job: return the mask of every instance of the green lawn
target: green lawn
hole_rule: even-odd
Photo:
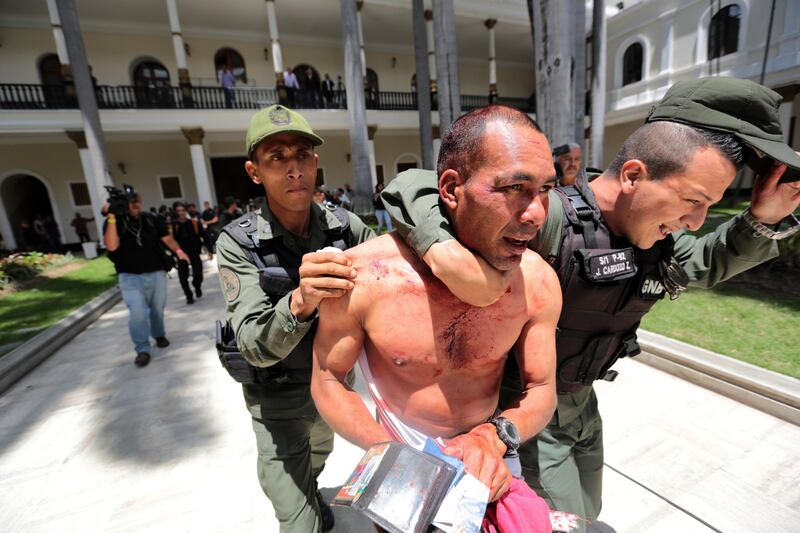
[[[0,346],[26,340],[35,335],[43,329],[50,326],[116,283],[116,275],[112,263],[106,258],[99,258],[87,262],[84,266],[57,278],[48,280],[30,289],[11,294],[0,298]]]
[[[759,291],[736,285],[722,284],[711,290],[690,289],[676,301],[665,300],[658,303],[642,322],[642,328],[800,379],[800,297],[766,295]]]

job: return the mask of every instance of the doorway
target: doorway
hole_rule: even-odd
[[[13,238],[17,248],[25,250],[45,250],[49,247],[46,235],[47,230],[37,232],[33,229],[41,224],[40,230],[44,229],[44,222],[48,217],[56,223],[56,228],[60,234],[58,215],[54,211],[46,185],[39,179],[31,175],[19,173],[11,175],[4,179],[0,188],[0,194]],[[10,241],[7,246],[12,247]]]
[[[249,200],[266,196],[263,186],[253,182],[245,170],[245,163],[248,159],[244,156],[233,156],[231,157],[217,157],[211,158],[211,167],[217,200],[222,205],[227,196],[232,196],[240,201],[240,205],[247,205]]]

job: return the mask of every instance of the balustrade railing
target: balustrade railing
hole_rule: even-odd
[[[165,86],[154,87],[97,85],[95,91],[98,107],[105,109],[258,109],[280,102],[276,88],[254,87],[235,87],[228,93],[222,87],[190,87],[185,93],[181,87]],[[79,107],[75,95],[67,92],[63,85],[17,84],[0,84],[0,109],[71,109]],[[346,109],[346,96],[344,90],[328,93],[305,91],[297,91],[286,104],[298,109]],[[415,92],[369,91],[365,94],[366,108],[376,110],[417,110],[417,96]],[[476,95],[461,95],[461,106],[464,111],[487,105],[489,101],[488,96]],[[527,98],[499,98],[499,102],[532,113]],[[434,101],[433,110],[437,109]]]

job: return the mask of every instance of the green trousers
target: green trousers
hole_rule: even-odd
[[[597,399],[592,387],[588,387],[578,393],[558,394],[558,404],[556,412],[548,425],[535,437],[524,443],[519,450],[523,476],[530,487],[541,497],[546,500],[551,509],[572,513],[591,521],[598,517],[601,507],[603,459],[602,422],[597,406]],[[507,405],[514,398],[515,390],[504,386],[501,400],[503,405]]]
[[[321,531],[320,511],[316,498],[317,478],[324,468],[325,462],[333,447],[334,434],[316,410],[307,384],[286,385],[243,385],[246,404],[251,414],[258,449],[257,466],[258,479],[264,492],[271,502],[283,533],[317,533]]]

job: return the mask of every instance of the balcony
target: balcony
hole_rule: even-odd
[[[275,88],[255,87],[233,87],[233,101],[227,101],[225,91],[219,87],[190,87],[187,95],[182,94],[182,88],[173,86],[155,87],[97,85],[95,90],[99,109],[192,109],[199,110],[244,109],[259,109],[280,102]],[[0,84],[0,109],[35,110],[50,110],[73,109],[78,107],[76,99],[67,95],[62,85],[20,84]],[[401,92],[381,91],[365,93],[366,108],[372,110],[403,111],[413,111],[418,110],[416,92]],[[298,90],[293,107],[297,109],[347,109],[345,91],[334,91],[329,98],[323,98],[322,94]],[[461,106],[464,111],[488,105],[489,95],[461,95]],[[521,110],[527,113],[534,113],[528,99],[499,97],[498,102]],[[434,100],[433,110],[438,109]]]

